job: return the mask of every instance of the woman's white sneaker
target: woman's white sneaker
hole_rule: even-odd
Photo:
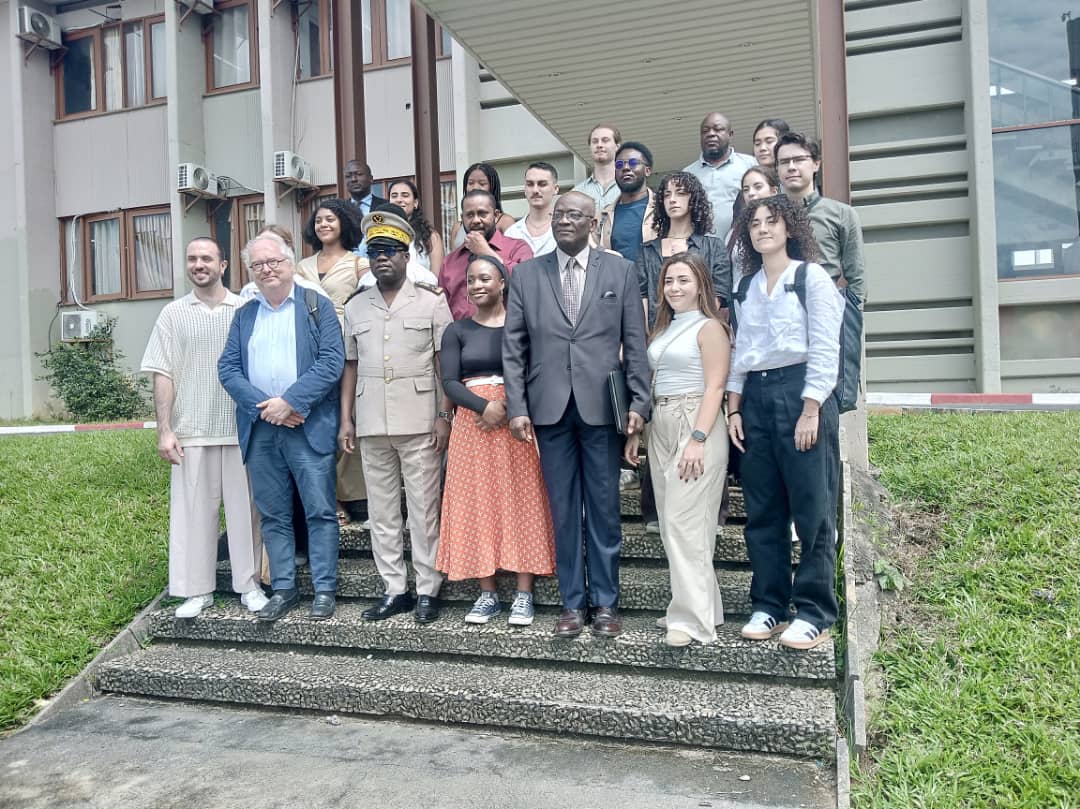
[[[213,604],[213,593],[190,597],[177,607],[174,614],[176,618],[185,619],[189,619],[197,617],[203,610]]]
[[[814,648],[827,640],[829,636],[828,629],[820,630],[812,624],[801,619],[795,619],[790,625],[780,636],[780,644],[793,649],[806,650]]]
[[[258,613],[267,604],[269,600],[260,588],[241,594],[241,603],[246,607],[249,612]]]
[[[766,612],[756,611],[751,616],[750,620],[742,627],[741,632],[742,637],[753,640],[766,640],[774,635],[785,631],[789,626],[787,622],[779,622]]]

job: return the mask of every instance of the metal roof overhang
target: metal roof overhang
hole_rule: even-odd
[[[598,122],[612,122],[627,140],[643,141],[654,153],[656,171],[678,170],[691,161],[699,150],[698,124],[710,110],[726,113],[736,132],[736,148],[749,153],[753,128],[764,117],[783,117],[795,130],[818,132],[818,94],[814,0],[683,0],[661,3],[632,0],[617,3],[574,0],[504,0],[495,3],[476,0],[421,0],[420,4],[558,138],[588,164],[587,133]]]

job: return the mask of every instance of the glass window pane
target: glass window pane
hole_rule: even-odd
[[[133,215],[132,222],[134,245],[136,292],[172,289],[171,254],[171,218],[169,213]]]
[[[146,101],[146,86],[144,48],[144,28],[142,22],[124,24],[124,36],[127,102],[128,107],[145,105]]]
[[[213,35],[213,87],[218,88],[251,82],[249,28],[249,7],[244,5],[222,9],[214,22]]]
[[[998,274],[1000,278],[1076,275],[1080,274],[1080,221],[1077,185],[1080,180],[1080,125],[997,133],[993,135],[996,228],[998,253]]]
[[[112,295],[121,293],[121,264],[120,223],[118,218],[95,221],[89,224],[91,274],[92,278],[92,290],[95,295]]]
[[[123,104],[124,81],[121,49],[122,45],[122,37],[119,25],[103,29],[104,64],[105,108],[108,111],[123,109]]]
[[[1055,304],[1041,303],[1034,306],[1005,306],[1000,309],[1001,360],[1022,360],[1072,358],[1080,356],[1080,304],[1072,303]]]
[[[297,35],[299,63],[299,78],[309,78],[322,75],[324,71],[321,64],[320,35],[321,25],[320,14],[321,4],[318,0],[314,0],[305,5],[298,16],[297,25]]]
[[[443,180],[440,184],[443,231],[443,238],[444,244],[451,244],[450,234],[459,219],[459,206],[455,179]]]
[[[81,220],[67,219],[63,224],[64,250],[67,288],[64,292],[64,296],[69,299],[81,302],[84,298],[82,264]]]
[[[262,230],[265,225],[265,207],[263,202],[244,204],[243,210],[245,242],[250,241]]]
[[[362,34],[363,64],[372,64],[372,25],[371,0],[361,0],[362,26],[363,36]]]
[[[82,37],[65,43],[68,50],[63,59],[63,85],[64,113],[68,115],[96,110],[96,89],[94,37]]]
[[[166,59],[166,45],[165,34],[166,30],[164,21],[150,25],[151,37],[151,52],[152,82],[151,97],[156,98],[164,98],[167,94],[166,69],[165,65]]]
[[[1076,87],[1080,72],[1080,6],[1064,0],[989,0],[990,82],[992,125],[997,127],[1080,118],[1080,89]]]
[[[452,49],[452,43],[453,41],[450,35],[445,28],[440,28],[441,35],[440,40],[440,55],[447,56],[451,55]]]
[[[386,0],[387,52],[387,60],[393,60],[403,58],[408,58],[411,54],[411,33],[410,0]]]

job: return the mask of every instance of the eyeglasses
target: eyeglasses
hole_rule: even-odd
[[[375,247],[368,246],[367,251],[367,255],[369,259],[374,260],[381,256],[392,258],[400,252],[404,252],[404,248],[394,247],[395,246]]]
[[[251,262],[249,266],[249,271],[254,274],[260,274],[264,271],[273,271],[277,269],[279,265],[285,262],[286,258],[273,258],[264,260]]]
[[[635,158],[630,158],[628,159],[617,159],[614,164],[617,170],[621,170],[625,167],[628,167],[632,169],[647,165],[643,159]]]
[[[809,154],[804,154],[787,158],[781,159],[777,161],[778,166],[782,168],[789,166],[800,165],[813,159]]]
[[[567,211],[554,211],[552,215],[552,221],[557,222],[565,219],[574,222],[580,222],[588,218],[583,212],[576,210],[569,210]]]

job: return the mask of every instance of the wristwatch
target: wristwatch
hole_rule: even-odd
[[[442,419],[449,423],[452,421],[452,415],[450,411],[438,411],[437,416]]]
[[[704,443],[707,439],[707,434],[700,430],[694,430],[691,434],[691,438],[695,441],[699,443]]]

